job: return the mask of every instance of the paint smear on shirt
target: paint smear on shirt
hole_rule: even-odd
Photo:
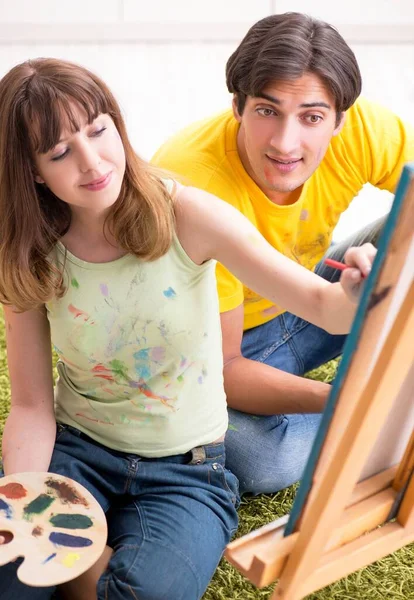
[[[71,304],[68,307],[69,312],[73,315],[75,319],[81,318],[79,319],[85,322],[89,322],[90,324],[94,324],[94,321],[90,321],[90,315],[84,311],[78,308]]]
[[[104,297],[108,297],[109,295],[108,287],[107,284],[103,283],[101,284],[100,285],[100,290],[102,294]]]

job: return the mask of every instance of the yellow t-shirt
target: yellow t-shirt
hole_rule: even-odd
[[[246,172],[240,160],[237,148],[237,134],[239,125],[229,110],[188,127],[167,141],[153,157],[152,162],[179,175],[181,181],[212,193],[233,205],[251,221],[274,248],[312,271],[331,243],[333,230],[341,215],[366,182],[393,192],[399,179],[403,164],[414,159],[414,130],[406,125],[390,111],[365,99],[359,99],[347,113],[347,118],[341,133],[333,138],[320,165],[303,187],[299,198],[293,205],[283,206],[271,202]],[[245,286],[222,265],[218,265],[216,271],[221,312],[231,310],[244,303],[244,328],[248,329],[264,323],[281,313],[283,309],[257,294]]]

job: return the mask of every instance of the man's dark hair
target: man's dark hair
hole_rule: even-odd
[[[243,114],[247,96],[258,97],[266,86],[276,81],[292,81],[309,72],[319,76],[334,99],[338,120],[341,113],[351,107],[361,92],[361,74],[354,53],[336,29],[329,24],[300,13],[289,12],[266,17],[252,26],[238,47],[228,60],[226,67],[226,81],[229,92],[236,94],[238,113]]]

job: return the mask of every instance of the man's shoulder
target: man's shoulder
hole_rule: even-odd
[[[346,121],[342,132],[342,137],[354,137],[359,134],[364,136],[368,135],[375,136],[375,132],[380,133],[381,130],[400,122],[399,118],[393,111],[377,102],[362,96],[360,96],[351,108],[346,112]]]
[[[156,152],[151,160],[152,163],[165,168],[169,168],[167,163],[178,159],[182,159],[186,160],[190,157],[200,157],[204,155],[211,160],[213,158],[218,161],[225,152],[226,145],[225,143],[228,124],[234,119],[230,110],[226,110],[204,119],[192,123],[179,131],[166,140]]]
[[[151,160],[152,164],[177,174],[184,184],[190,184],[211,191],[209,184],[214,177],[223,184],[227,179],[231,179],[231,170],[227,162],[228,143],[235,120],[230,109],[220,113],[189,125],[168,139],[157,151]]]
[[[339,134],[332,139],[322,166],[320,173],[334,181],[344,181],[348,187],[356,190],[366,183],[370,183],[374,186],[394,192],[403,164],[414,158],[414,129],[391,110],[376,102],[361,96],[354,105],[347,111],[345,124]]]

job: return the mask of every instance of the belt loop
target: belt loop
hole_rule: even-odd
[[[206,454],[204,446],[198,446],[200,447],[196,447],[191,450],[192,458],[192,459],[189,464],[202,464],[205,462],[206,458]]]

